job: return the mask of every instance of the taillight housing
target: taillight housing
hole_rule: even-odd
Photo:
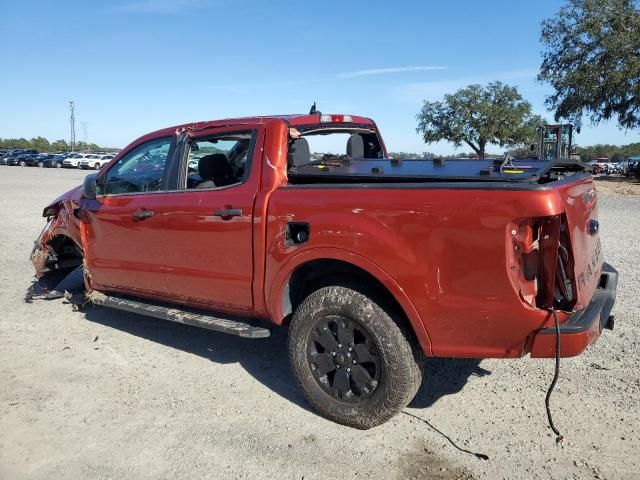
[[[531,307],[544,309],[555,308],[561,310],[571,311],[576,302],[574,264],[566,218],[563,214],[553,216],[522,219],[509,224],[507,235],[507,266],[512,283],[519,293],[522,300]]]

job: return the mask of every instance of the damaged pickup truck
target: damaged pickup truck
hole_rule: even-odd
[[[598,231],[596,191],[591,176],[580,163],[562,161],[390,160],[375,122],[360,116],[314,114],[233,119],[181,125],[148,134],[129,145],[98,173],[87,176],[84,185],[65,194],[43,209],[47,223],[31,254],[38,278],[83,266],[87,302],[254,339],[270,336],[269,326],[289,326],[288,352],[293,373],[309,403],[326,418],[358,428],[370,428],[391,418],[411,401],[422,382],[422,357],[498,358],[576,356],[597,339],[604,327],[611,327],[618,273],[604,262]],[[342,154],[315,154],[341,144]]]

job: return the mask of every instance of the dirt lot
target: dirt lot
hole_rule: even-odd
[[[619,176],[610,176],[600,175],[596,177],[597,182],[596,182],[598,191],[603,193],[619,195],[640,195],[640,182],[634,179],[630,179]]]
[[[561,377],[552,403],[556,421],[567,441],[559,448],[546,424],[543,399],[554,370],[552,360],[429,360],[426,366],[426,380],[415,402],[401,415],[383,426],[363,432],[333,424],[312,413],[293,384],[285,356],[285,331],[276,331],[270,339],[252,341],[100,308],[77,314],[61,300],[26,304],[22,300],[33,276],[28,257],[33,241],[44,224],[41,212],[47,202],[81,181],[85,172],[1,166],[0,171],[0,309],[0,479],[117,478],[147,479],[252,478],[318,479],[337,478],[457,479],[640,478],[640,336],[637,329],[640,316],[640,196],[600,195],[601,232],[607,260],[620,270],[621,280],[616,311],[616,328],[580,357],[562,362]],[[487,461],[468,452],[485,453]]]

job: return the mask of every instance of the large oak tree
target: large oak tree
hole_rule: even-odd
[[[567,119],[579,127],[584,114],[594,123],[615,118],[623,128],[640,128],[640,14],[637,0],[568,0],[554,18],[543,21],[541,39],[545,47],[539,79],[550,83],[556,92],[547,99],[547,106],[554,110],[556,120]]]
[[[502,147],[521,145],[531,141],[535,136],[535,130],[542,122],[542,118],[531,113],[531,104],[522,98],[516,88],[497,81],[484,86],[472,85],[461,89],[453,94],[445,95],[443,101],[431,102],[425,101],[421,111],[417,116],[418,122],[417,132],[421,134],[426,144],[444,140],[452,142],[456,147],[466,144],[483,160],[487,144],[496,144]]]

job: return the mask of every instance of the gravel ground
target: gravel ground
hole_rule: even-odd
[[[597,182],[596,182],[598,190],[603,193],[609,194],[628,195],[640,195],[640,181],[633,178],[627,178],[620,176],[610,176],[600,175],[596,177]]]
[[[76,314],[62,301],[22,302],[33,273],[28,258],[32,243],[45,222],[40,214],[47,201],[81,182],[85,172],[1,166],[0,173],[0,301],[0,479],[115,478],[151,479],[252,478],[320,479],[335,478],[461,479],[640,478],[640,344],[637,326],[640,315],[640,196],[600,195],[600,216],[606,258],[621,274],[614,332],[605,331],[599,342],[578,358],[564,360],[552,404],[557,424],[566,438],[564,446],[556,446],[545,417],[544,395],[553,373],[552,360],[428,360],[424,387],[407,411],[381,427],[362,432],[328,422],[311,412],[294,385],[285,355],[285,331],[275,331],[271,339],[252,341],[100,308]]]

